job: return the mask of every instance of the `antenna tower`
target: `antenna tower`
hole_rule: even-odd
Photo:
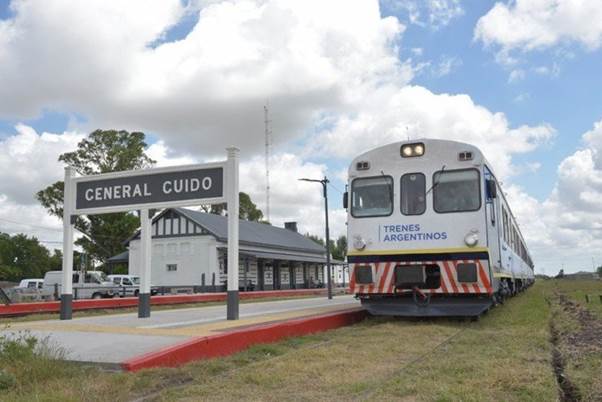
[[[265,162],[266,184],[266,216],[268,223],[270,220],[270,159],[270,151],[272,140],[272,134],[270,126],[271,122],[269,118],[269,101],[266,101],[266,105],[264,105],[264,113],[265,135]]]

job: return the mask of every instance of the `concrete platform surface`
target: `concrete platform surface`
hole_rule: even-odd
[[[338,296],[331,300],[324,297],[249,303],[240,304],[240,319],[236,321],[226,321],[226,305],[155,311],[149,318],[139,319],[136,313],[104,315],[100,316],[76,318],[69,321],[51,320],[24,322],[11,324],[6,328],[0,327],[0,335],[16,336],[20,332],[26,331],[30,334],[46,341],[53,347],[61,348],[64,352],[67,360],[119,366],[123,362],[132,358],[178,344],[194,338],[220,334],[254,325],[271,323],[309,316],[346,310],[361,305],[351,296]]]

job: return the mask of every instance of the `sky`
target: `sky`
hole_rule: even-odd
[[[60,246],[62,223],[47,214],[34,198],[35,192],[62,178],[63,170],[57,155],[74,149],[83,137],[97,128],[145,131],[149,144],[148,153],[162,166],[225,159],[225,148],[233,144],[241,149],[240,186],[265,211],[264,106],[268,101],[273,139],[271,161],[271,222],[297,221],[302,233],[323,234],[321,186],[297,181],[297,177],[330,178],[331,232],[337,236],[345,233],[345,213],[341,201],[347,166],[356,155],[377,146],[409,138],[443,138],[477,144],[492,163],[534,259],[537,273],[556,274],[561,267],[569,273],[602,265],[602,22],[602,3],[598,0],[519,0],[507,1],[465,0],[229,0],[113,0],[47,0],[42,4],[27,0],[0,0],[0,232],[34,234],[51,248]]]

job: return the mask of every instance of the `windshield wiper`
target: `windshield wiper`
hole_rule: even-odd
[[[393,205],[393,197],[394,199],[393,190],[393,182],[389,183],[387,179],[388,179],[388,176],[385,175],[383,170],[380,171],[382,172],[380,172],[388,186],[390,191],[389,191],[391,206]]]
[[[429,194],[431,190],[432,191],[439,183],[439,180],[438,180],[434,182],[433,183],[432,185],[425,194],[425,196]],[[441,174],[445,169],[447,165],[443,165],[440,171]]]

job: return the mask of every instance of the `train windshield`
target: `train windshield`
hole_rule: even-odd
[[[421,173],[411,173],[401,176],[401,212],[405,215],[420,215],[424,213],[426,208],[426,197],[425,190],[426,192],[425,176]]]
[[[378,176],[380,177],[360,178],[355,179],[352,183],[352,191],[351,214],[355,217],[366,217],[387,216],[392,214],[393,210],[393,179],[389,176]]]
[[[442,171],[435,173],[433,177],[433,189],[434,207],[435,211],[440,213],[474,211],[480,209],[481,199],[480,193],[479,174],[478,170],[474,169],[466,170]]]

